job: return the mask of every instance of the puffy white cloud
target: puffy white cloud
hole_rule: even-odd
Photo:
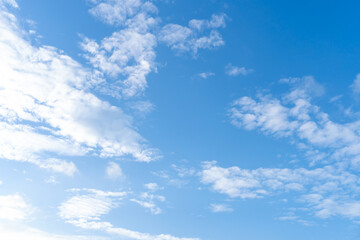
[[[260,168],[252,170],[236,167],[224,168],[216,166],[216,162],[205,162],[201,174],[201,181],[205,184],[210,184],[213,190],[227,195],[231,197],[252,198],[261,197],[279,191],[301,191],[310,188],[315,191],[323,193],[328,192],[335,191],[342,187],[354,191],[360,190],[357,186],[360,180],[357,176],[333,166],[328,166],[321,168],[316,168],[311,170],[302,168],[293,169],[287,168]]]
[[[126,29],[115,32],[109,37],[102,40],[100,44],[99,44],[92,40],[86,38],[82,44],[83,49],[88,52],[87,53],[86,57],[92,65],[111,77],[117,78],[119,74],[126,78],[122,80],[116,80],[111,85],[115,89],[109,93],[115,96],[118,90],[122,96],[129,97],[136,95],[144,91],[147,86],[146,75],[148,75],[154,68],[155,53],[154,48],[156,45],[156,39],[154,35],[148,32],[142,33],[130,28],[126,28]],[[134,64],[130,63],[134,60]]]
[[[203,169],[200,173],[202,183],[210,185],[213,190],[220,193],[225,194],[232,198],[240,198],[244,199],[265,197],[266,196],[286,193],[290,191],[294,192],[309,208],[313,210],[316,216],[324,218],[339,215],[351,218],[360,217],[360,202],[359,198],[360,188],[359,189],[360,178],[356,175],[334,166],[328,166],[321,168],[310,169],[298,168],[294,169],[286,168],[274,168],[242,169],[235,166],[227,168],[223,168],[216,165],[216,162],[207,162],[203,164]]]
[[[106,22],[106,23],[120,25],[124,24],[129,18],[133,17],[140,12],[157,12],[157,9],[155,5],[149,1],[137,0],[93,0],[92,2],[96,4],[93,8],[90,9],[90,13]]]
[[[106,168],[106,173],[107,177],[114,179],[123,177],[124,176],[123,172],[121,168],[117,163],[113,162],[109,162],[108,166]]]
[[[164,26],[159,34],[159,40],[165,43],[170,47],[175,50],[182,52],[186,51],[190,51],[196,54],[199,49],[210,49],[214,48],[219,47],[225,44],[219,32],[214,29],[221,27],[225,27],[225,17],[224,13],[219,15],[212,15],[211,21],[205,20],[200,20],[194,19],[189,21],[189,25],[188,27],[175,24],[168,24]],[[208,36],[203,34],[204,30],[209,30]]]
[[[320,111],[318,106],[311,104],[311,100],[312,96],[319,96],[324,92],[323,87],[316,83],[312,77],[306,77],[302,79],[283,79],[282,82],[288,82],[295,86],[283,98],[277,99],[270,96],[261,96],[256,99],[248,97],[242,97],[234,101],[230,113],[233,124],[238,127],[242,127],[249,130],[258,129],[267,134],[272,134],[283,137],[289,137],[305,150],[307,156],[314,164],[326,157],[332,159],[344,162],[348,160],[354,167],[358,167],[360,154],[359,147],[360,136],[359,127],[359,121],[348,123],[338,123],[331,121],[326,113]]]
[[[231,76],[244,75],[244,76],[249,74],[253,72],[253,70],[251,69],[247,69],[244,67],[233,66],[232,64],[228,64],[225,68],[225,71],[227,75]]]
[[[23,199],[23,197],[18,194],[13,194],[15,195],[0,195],[0,219],[11,220],[9,221],[21,220],[25,219],[32,211],[32,207]]]
[[[147,86],[146,76],[155,69],[155,48],[157,44],[156,38],[152,31],[159,21],[156,17],[150,16],[157,13],[156,7],[150,1],[134,0],[107,0],[103,1],[94,1],[95,5],[89,12],[108,23],[123,26],[122,30],[114,32],[111,36],[105,38],[98,43],[97,41],[85,38],[81,45],[86,52],[85,56],[93,66],[108,77],[108,81],[103,90],[106,93],[118,98],[125,97],[131,97],[142,93]]]
[[[132,118],[123,112],[119,107],[113,106],[97,97],[91,92],[91,88],[98,85],[102,81],[96,73],[84,67],[54,47],[44,46],[36,47],[29,42],[23,30],[19,27],[16,17],[8,11],[4,5],[0,5],[0,69],[2,76],[0,83],[0,158],[30,162],[36,164],[42,168],[73,175],[76,170],[74,163],[61,160],[62,156],[83,156],[87,154],[93,154],[108,157],[129,155],[140,161],[151,161],[157,155],[157,150],[146,147],[144,139],[137,133],[132,125]]]

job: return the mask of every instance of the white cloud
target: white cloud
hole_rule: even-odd
[[[139,204],[141,206],[150,210],[151,213],[155,215],[159,214],[162,212],[161,208],[158,207],[155,202],[157,201],[159,202],[163,202],[166,200],[164,196],[152,194],[150,193],[145,192],[140,195],[140,199],[131,199],[131,201],[132,201]]]
[[[109,24],[122,25],[123,29],[114,33],[110,36],[104,38],[99,44],[97,41],[85,38],[81,45],[86,52],[85,56],[93,66],[108,77],[107,84],[103,90],[106,93],[118,98],[125,97],[131,97],[142,93],[147,86],[146,76],[155,69],[155,53],[154,49],[157,44],[156,38],[152,31],[158,25],[159,19],[151,16],[157,14],[157,9],[150,1],[134,0],[106,0],[102,1],[94,1],[95,5],[89,12],[98,17]]]
[[[25,219],[32,211],[32,207],[23,199],[23,197],[18,194],[13,194],[15,195],[0,195],[0,219],[11,220],[9,221],[21,220]]]
[[[107,214],[112,209],[117,207],[120,200],[127,194],[124,192],[106,192],[94,189],[73,189],[72,192],[85,192],[85,194],[74,196],[60,205],[59,210],[59,216],[66,220],[69,223],[80,228],[87,229],[97,230],[121,237],[138,240],[200,240],[197,238],[179,238],[166,234],[154,235],[134,231],[122,228],[116,228],[109,222],[102,221],[100,216]],[[144,195],[143,198],[146,199],[161,198],[157,196]]]
[[[146,188],[151,191],[155,191],[163,189],[164,188],[160,187],[157,183],[148,183],[144,185],[145,187]]]
[[[247,69],[244,67],[233,66],[232,64],[228,64],[225,68],[225,71],[227,75],[231,76],[235,76],[242,75],[244,76],[249,74],[253,72],[253,70],[251,69]]]
[[[315,210],[315,216],[322,218],[328,218],[332,216],[343,216],[352,219],[360,217],[360,201],[346,198],[337,196],[325,197],[320,194],[307,194],[302,197],[302,200],[305,202]]]
[[[106,173],[107,177],[114,179],[124,177],[124,176],[123,172],[121,168],[117,163],[113,162],[109,162],[109,163],[106,169]]]
[[[130,27],[113,33],[109,38],[104,38],[100,44],[97,43],[93,40],[85,38],[82,44],[83,49],[87,52],[86,57],[95,68],[97,68],[104,73],[109,75],[110,78],[115,78],[114,82],[110,85],[113,89],[110,93],[108,89],[104,90],[115,96],[120,92],[120,96],[129,97],[136,95],[144,91],[147,86],[146,77],[154,68],[155,54],[154,48],[156,45],[156,39],[154,35],[148,32],[142,33]],[[119,75],[123,76],[124,80],[116,79]],[[134,61],[134,65],[130,63]]]
[[[236,166],[227,168],[223,168],[216,165],[216,162],[205,162],[200,173],[202,183],[209,184],[214,191],[227,195],[232,198],[241,198],[245,199],[262,197],[285,193],[291,191],[296,193],[297,199],[301,199],[309,208],[313,210],[316,216],[326,218],[338,215],[350,218],[360,217],[360,201],[358,201],[360,190],[358,185],[360,181],[359,177],[335,166],[327,166],[322,168],[310,169],[298,168],[294,169],[284,168],[260,168],[251,170],[247,169],[242,169]]]
[[[151,102],[147,101],[136,101],[131,103],[130,107],[138,113],[142,114],[146,114],[152,112],[155,108],[155,107]]]
[[[59,208],[59,215],[60,217],[69,221],[76,219],[83,220],[99,220],[101,215],[107,214],[111,209],[117,206],[119,202],[127,193],[125,192],[105,192],[100,190],[92,189],[74,189],[70,192],[85,192],[88,194],[78,195],[72,197],[65,202],[63,202]]]
[[[214,29],[221,27],[225,27],[225,17],[224,13],[219,15],[212,15],[211,21],[205,20],[200,20],[194,19],[189,21],[189,27],[183,26],[176,24],[168,24],[164,26],[159,34],[159,40],[165,43],[170,47],[175,50],[182,52],[189,51],[193,52],[193,54],[197,54],[199,49],[212,49],[221,46],[225,44],[219,32]],[[206,35],[202,34],[206,29],[211,31]]]
[[[283,137],[290,137],[298,145],[306,150],[306,156],[311,160],[311,164],[315,164],[322,161],[326,156],[326,160],[349,161],[355,167],[359,166],[360,149],[359,151],[360,132],[358,131],[359,121],[348,123],[338,123],[331,121],[326,113],[320,111],[318,106],[311,104],[311,100],[312,96],[319,96],[324,92],[323,87],[316,83],[312,77],[306,77],[302,79],[284,79],[288,82],[295,85],[290,92],[281,99],[277,99],[270,96],[260,96],[257,101],[249,97],[242,97],[233,102],[230,114],[233,124],[238,127],[242,127],[249,130],[258,129],[267,134],[272,134]]]
[[[1,6],[4,2],[5,3],[9,5],[14,8],[18,8],[19,7],[16,1],[14,0],[1,0],[0,3]]]
[[[202,20],[194,19],[189,21],[189,27],[193,29],[201,30],[209,28],[216,28],[223,27],[223,29],[226,25],[226,18],[227,16],[223,13],[219,14],[213,14],[211,17],[210,21],[208,20]]]
[[[94,73],[53,47],[45,46],[36,47],[26,40],[28,37],[18,25],[17,18],[1,5],[0,10],[0,68],[2,79],[0,83],[0,157],[6,159],[30,162],[36,164],[42,168],[71,175],[76,172],[76,166],[71,162],[61,160],[62,156],[83,156],[90,153],[104,157],[108,157],[129,155],[140,161],[150,161],[156,157],[158,151],[147,147],[144,139],[137,133],[132,125],[132,118],[119,108],[99,99],[91,92],[91,88],[98,85],[102,80]]]
[[[150,1],[134,0],[98,0],[93,1],[96,5],[90,9],[90,13],[97,17],[101,18],[105,22],[109,24],[121,25],[125,23],[129,18],[133,17],[140,12],[157,12],[157,8]]]
[[[352,85],[351,86],[352,89],[354,93],[358,93],[356,94],[360,93],[360,74],[357,74],[355,79]]]
[[[233,210],[233,209],[224,204],[210,204],[210,210],[215,213],[224,212],[232,212]]]
[[[205,162],[201,174],[201,179],[204,184],[210,184],[215,191],[225,194],[231,197],[252,198],[261,197],[275,192],[294,191],[301,191],[310,188],[314,191],[324,193],[337,191],[339,187],[356,192],[359,190],[357,184],[360,180],[357,176],[332,166],[327,166],[323,168],[318,168],[310,170],[302,168],[293,169],[285,168],[260,168],[252,170],[247,169],[243,169],[236,167],[224,168],[216,166],[216,162]]]
[[[200,73],[197,75],[204,79],[206,79],[210,77],[215,75],[215,73],[209,72],[202,72],[204,73]]]

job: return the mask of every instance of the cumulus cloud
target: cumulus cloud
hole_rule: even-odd
[[[134,16],[139,13],[157,12],[157,9],[155,5],[149,1],[135,0],[93,0],[92,2],[96,5],[88,11],[93,15],[99,18],[105,22],[109,24],[121,25],[125,23],[130,18]]]
[[[259,96],[257,100],[250,97],[242,97],[234,101],[230,110],[230,115],[232,122],[235,126],[249,130],[258,129],[266,134],[272,134],[277,136],[290,138],[296,142],[298,146],[305,150],[307,156],[313,164],[326,158],[327,160],[331,159],[343,162],[348,160],[354,167],[358,167],[360,156],[359,145],[360,137],[358,129],[359,121],[347,123],[337,123],[332,121],[327,114],[321,111],[319,107],[311,103],[312,97],[322,95],[324,91],[322,86],[317,83],[312,77],[306,77],[302,79],[286,79],[281,81],[290,83],[293,86],[290,92],[285,95],[280,99],[269,96]]]
[[[156,54],[154,49],[157,44],[156,36],[152,33],[160,20],[156,17],[157,9],[155,5],[149,1],[137,0],[105,0],[103,1],[93,1],[95,6],[90,9],[90,13],[104,21],[110,24],[121,25],[122,29],[113,33],[108,37],[106,37],[99,42],[85,37],[81,45],[86,52],[85,56],[91,65],[107,76],[107,85],[102,90],[106,93],[119,98],[126,97],[126,98],[141,94],[147,86],[146,76],[155,69],[155,58]]]
[[[155,63],[154,63],[156,55],[154,49],[156,45],[156,39],[154,35],[148,32],[140,32],[133,28],[130,27],[114,33],[109,37],[103,39],[99,44],[94,40],[85,38],[81,46],[87,53],[85,56],[94,67],[97,68],[114,80],[110,85],[115,90],[104,89],[110,94],[116,97],[129,97],[136,95],[144,91],[147,86],[146,76],[154,69]],[[122,94],[119,96],[117,92]]]
[[[89,154],[94,154],[103,157],[108,157],[129,155],[140,161],[150,161],[156,157],[157,150],[146,147],[145,140],[137,133],[132,125],[132,118],[123,112],[120,108],[103,101],[91,93],[91,89],[102,81],[95,72],[85,68],[71,58],[54,47],[46,46],[33,46],[27,39],[28,37],[20,27],[16,18],[4,5],[0,5],[0,70],[2,74],[2,80],[0,84],[0,158],[34,163],[42,168],[49,169],[56,172],[62,172],[68,175],[73,175],[77,170],[74,163],[62,160],[62,156],[83,156]]]
[[[108,213],[113,209],[116,208],[122,199],[127,193],[123,192],[106,192],[95,189],[74,189],[70,192],[82,193],[72,197],[60,205],[59,210],[59,216],[61,217],[69,223],[80,228],[104,231],[104,232],[121,237],[138,240],[200,240],[197,238],[179,238],[166,234],[152,235],[147,233],[143,233],[122,228],[114,227],[110,222],[102,221],[100,217]],[[144,198],[149,199],[154,198],[151,196],[144,196]]]
[[[227,75],[231,76],[235,76],[242,75],[244,76],[249,74],[253,72],[253,70],[252,69],[248,69],[244,67],[233,66],[232,64],[228,64],[225,68],[225,71]]]
[[[311,208],[316,216],[324,218],[338,215],[351,218],[360,217],[360,201],[358,199],[360,191],[359,185],[360,179],[357,175],[348,172],[333,166],[328,166],[321,168],[310,169],[300,168],[293,169],[287,168],[274,168],[242,169],[236,166],[225,168],[217,166],[216,162],[205,162],[200,173],[202,183],[210,185],[213,191],[221,193],[233,198],[249,199],[282,194],[289,192],[295,193],[307,206]]]
[[[221,46],[225,44],[220,34],[216,29],[220,27],[225,27],[225,22],[226,14],[218,14],[220,15],[213,14],[210,20],[202,20],[194,19],[189,21],[188,26],[183,26],[176,24],[168,24],[164,26],[161,30],[159,34],[159,40],[165,43],[170,47],[175,50],[182,52],[190,51],[196,55],[199,49],[212,49]],[[206,34],[205,31],[209,31],[210,32]]]

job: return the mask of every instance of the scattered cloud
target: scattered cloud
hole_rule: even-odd
[[[161,187],[156,183],[148,183],[144,185],[145,187],[146,188],[151,191],[156,191],[164,189]]]
[[[335,102],[339,100],[344,96],[342,95],[338,95],[333,97],[328,101],[331,103]]]
[[[146,76],[155,69],[155,60],[156,54],[154,49],[157,44],[156,36],[152,32],[154,28],[158,25],[159,19],[156,17],[157,9],[155,5],[149,1],[137,0],[106,0],[104,1],[92,1],[96,5],[90,9],[90,13],[104,21],[110,24],[121,25],[123,28],[119,31],[114,32],[111,36],[103,38],[100,43],[94,40],[84,37],[83,41],[81,45],[86,52],[85,56],[93,67],[97,69],[107,77],[107,83],[102,91],[115,97],[121,98],[123,97],[128,98],[143,93],[147,86]]]
[[[231,121],[235,126],[249,130],[258,129],[266,134],[272,134],[279,137],[285,137],[289,138],[297,144],[301,149],[305,150],[305,154],[311,161],[311,165],[321,162],[332,160],[343,162],[349,162],[355,168],[359,166],[360,153],[359,149],[360,133],[358,130],[359,121],[348,123],[338,123],[331,121],[326,113],[320,111],[319,107],[311,103],[312,97],[322,95],[324,91],[322,86],[315,82],[312,77],[306,77],[302,79],[290,79],[285,81],[295,85],[290,92],[286,94],[280,99],[274,98],[271,96],[259,96],[257,101],[249,97],[242,97],[234,101],[230,110]]]
[[[132,201],[139,204],[141,206],[150,210],[151,213],[155,215],[162,213],[162,210],[156,205],[156,201],[159,202],[163,202],[166,200],[164,196],[152,194],[152,193],[145,192],[140,195],[139,199],[131,199],[131,201]]]
[[[360,74],[357,74],[355,79],[352,85],[351,86],[352,89],[354,93],[358,94],[359,92],[360,94]]]
[[[77,195],[72,197],[66,201],[62,203],[59,209],[59,216],[64,219],[71,223],[74,220],[99,220],[101,215],[107,214],[113,207],[114,209],[127,193],[125,192],[105,192],[100,190],[92,189],[72,189],[71,192],[84,192],[87,194]]]
[[[105,22],[112,25],[122,25],[129,21],[132,18],[138,14],[145,13],[150,13],[157,12],[157,8],[151,1],[133,0],[91,0],[96,5],[89,10],[91,14],[99,18]]]
[[[231,212],[234,210],[228,206],[224,204],[210,204],[210,210],[215,213],[224,212]]]
[[[213,14],[210,20],[202,20],[194,19],[189,21],[188,27],[175,24],[168,24],[164,26],[161,30],[159,34],[159,40],[167,44],[171,48],[180,52],[185,52],[190,51],[196,55],[199,49],[211,49],[222,46],[225,44],[220,34],[216,29],[221,27],[225,27],[226,14],[218,14],[220,15]],[[209,30],[208,35],[204,35],[204,31]]]
[[[225,73],[230,76],[235,76],[242,75],[244,76],[249,74],[253,72],[253,70],[252,69],[248,69],[244,67],[240,67],[234,66],[230,63],[225,67]]]
[[[155,108],[154,104],[148,101],[134,101],[136,102],[131,102],[130,108],[131,108],[137,112],[138,113],[143,114],[147,114],[153,111]]]
[[[209,72],[202,72],[204,73],[199,73],[198,76],[204,79],[206,79],[210,77],[215,75],[215,73]]]
[[[127,193],[125,192],[106,192],[95,189],[74,189],[70,192],[82,192],[83,194],[72,197],[60,205],[59,210],[59,216],[67,221],[66,222],[83,229],[103,231],[109,234],[136,240],[200,240],[197,238],[179,238],[168,234],[152,235],[147,233],[143,233],[122,228],[114,227],[110,222],[102,221],[101,216],[109,213],[112,209],[117,207],[119,203]],[[159,196],[147,195],[145,192],[143,198],[150,199],[159,198]]]
[[[360,201],[358,199],[360,191],[359,185],[360,179],[358,176],[333,166],[326,166],[322,168],[310,169],[298,168],[294,169],[286,168],[260,168],[251,170],[247,169],[242,169],[235,166],[227,168],[223,168],[216,165],[216,162],[204,162],[203,169],[200,173],[202,184],[211,185],[212,190],[227,195],[232,198],[240,198],[244,199],[259,198],[291,192],[296,193],[298,199],[305,203],[314,213],[317,217],[326,218],[338,215],[350,218],[360,217]]]
[[[44,182],[46,183],[53,184],[57,184],[58,182],[54,176],[50,176],[50,177],[45,179]]]
[[[2,0],[1,2],[0,0],[0,5],[3,5],[4,3],[9,5],[14,8],[18,8],[19,7],[16,1],[14,0]]]
[[[24,30],[20,27],[17,19],[4,5],[0,5],[0,49],[2,53],[0,57],[0,70],[2,74],[2,80],[0,84],[0,158],[28,162],[35,164],[42,168],[72,176],[77,170],[73,162],[62,160],[63,156],[84,156],[89,154],[104,157],[108,157],[129,155],[139,161],[150,161],[158,157],[158,150],[146,147],[146,142],[135,130],[132,124],[132,118],[123,112],[120,108],[100,99],[90,91],[103,81],[99,74],[84,67],[54,47],[40,45],[36,46],[32,45]]]
[[[123,172],[121,168],[117,163],[113,162],[109,162],[108,166],[106,168],[106,173],[107,177],[112,178],[110,179],[115,179],[124,177],[124,176]]]

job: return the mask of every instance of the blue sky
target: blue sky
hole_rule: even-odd
[[[0,239],[23,240],[100,240],[123,239],[146,240],[219,240],[227,239],[266,240],[309,239],[352,240],[360,238],[360,107],[360,63],[358,3],[347,4],[339,1],[240,1],[114,0],[46,1],[0,0]]]

